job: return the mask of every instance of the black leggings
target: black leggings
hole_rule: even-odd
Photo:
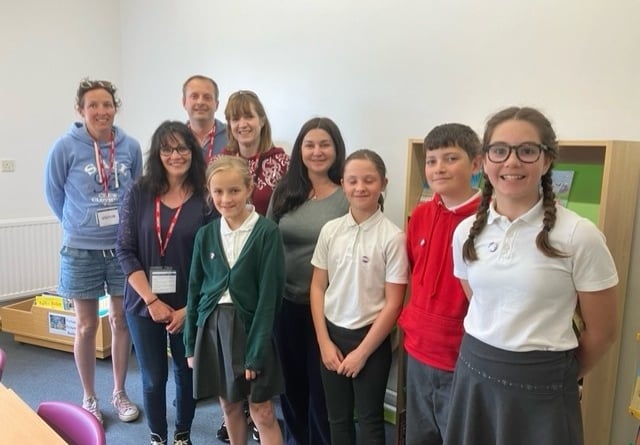
[[[356,378],[347,377],[328,370],[322,364],[321,373],[325,392],[328,411],[332,444],[355,445],[354,407],[358,421],[362,444],[376,445],[385,443],[384,415],[384,402],[391,361],[391,345],[389,335],[374,352],[370,355],[365,365]],[[345,356],[359,345],[368,332],[371,326],[367,326],[356,330],[345,329],[332,324],[327,320],[328,331],[332,340]]]

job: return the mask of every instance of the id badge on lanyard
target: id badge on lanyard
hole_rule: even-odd
[[[156,294],[171,293],[175,293],[177,289],[177,271],[171,267],[150,267],[149,276],[152,292]],[[160,209],[160,198],[156,196],[155,203],[155,223],[156,234],[158,241],[161,264],[164,264],[164,259],[165,253],[182,208],[182,204],[177,208],[170,221],[164,241],[163,243],[161,232]]]
[[[117,163],[115,160],[115,147],[113,134],[112,132],[109,154],[109,161],[108,170],[106,170],[103,161],[98,142],[94,140],[94,144],[95,158],[98,171],[99,183],[102,184],[105,204],[109,203],[108,199],[109,195],[109,183],[111,173],[114,172],[115,177],[115,181],[114,185],[116,189],[119,188],[119,184],[117,170]],[[105,207],[96,211],[96,221],[99,227],[106,227],[119,224],[119,211],[117,206]]]
[[[96,211],[96,217],[97,223],[99,227],[104,227],[111,226],[119,224],[119,213],[117,207],[105,207]]]
[[[177,271],[170,267],[150,267],[149,274],[151,289],[154,294],[176,293],[177,288]]]

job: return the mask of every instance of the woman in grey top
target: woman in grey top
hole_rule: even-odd
[[[328,419],[320,373],[319,349],[315,335],[309,305],[309,290],[312,268],[310,261],[322,226],[328,221],[344,215],[348,210],[348,203],[339,185],[345,158],[345,145],[338,127],[331,119],[322,117],[309,120],[302,127],[293,146],[289,169],[274,192],[268,211],[266,216],[278,223],[283,238],[286,266],[286,282],[282,308],[275,325],[275,335],[285,380],[285,392],[281,397],[281,405],[285,422],[285,437],[287,445],[315,444],[330,445]]]

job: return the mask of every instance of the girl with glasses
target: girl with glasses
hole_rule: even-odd
[[[578,382],[604,354],[614,340],[616,328],[616,295],[617,273],[603,236],[593,223],[569,210],[556,205],[551,176],[554,161],[559,153],[556,135],[548,119],[536,109],[511,107],[498,112],[487,123],[483,139],[485,183],[477,215],[465,219],[456,229],[453,242],[454,274],[460,279],[470,304],[464,323],[465,332],[455,370],[449,421],[444,443],[450,445],[485,444],[583,444]],[[586,325],[578,338],[572,326],[572,319],[577,305]]]

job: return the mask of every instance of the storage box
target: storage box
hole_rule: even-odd
[[[35,305],[35,297],[20,302],[0,307],[0,316],[2,320],[2,331],[14,334],[15,341],[46,347],[69,352],[73,352],[73,348],[75,329],[75,314],[71,311],[39,307]],[[108,315],[100,315],[96,341],[96,357],[103,359],[109,357],[111,353],[111,332]]]

